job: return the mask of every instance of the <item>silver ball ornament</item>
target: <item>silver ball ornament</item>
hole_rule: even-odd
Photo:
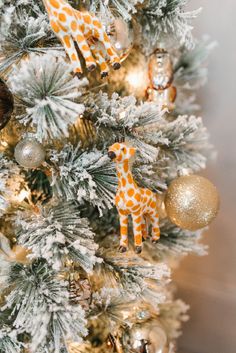
[[[150,321],[144,324],[137,324],[133,326],[129,332],[129,343],[130,347],[134,352],[141,353],[145,352],[146,353],[167,353],[168,349],[167,335],[164,330],[158,322],[154,321]]]
[[[45,151],[41,143],[39,143],[36,139],[28,137],[29,138],[25,138],[19,142],[16,146],[14,155],[16,160],[22,167],[29,168],[36,168],[40,166],[45,159]]]

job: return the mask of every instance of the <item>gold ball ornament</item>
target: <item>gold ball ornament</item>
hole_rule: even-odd
[[[171,182],[166,194],[165,201],[165,206],[167,214],[170,220],[179,227],[185,229],[193,231],[200,229],[210,224],[217,215],[219,208],[219,196],[216,187],[207,179],[201,176],[193,175],[186,175],[178,178]]]

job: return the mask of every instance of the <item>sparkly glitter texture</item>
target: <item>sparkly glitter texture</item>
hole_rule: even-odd
[[[169,187],[166,195],[165,202],[166,209],[168,216],[172,222],[183,229],[194,230],[200,229],[206,226],[216,217],[219,207],[219,196],[216,188],[210,181],[203,177],[194,175],[190,175],[186,176],[182,176],[172,182]]]

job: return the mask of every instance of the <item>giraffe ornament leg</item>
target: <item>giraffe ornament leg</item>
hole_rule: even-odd
[[[100,52],[95,52],[91,47],[94,38],[101,44],[102,44],[105,49],[106,54],[113,69],[120,69],[120,59],[113,46],[99,19],[91,13],[78,11],[73,8],[66,0],[43,0],[43,2],[47,11],[52,29],[63,45],[69,57],[75,74],[76,74],[80,77],[82,73],[81,65],[75,46],[75,42],[76,42],[83,57],[84,57],[86,65],[88,71],[93,71],[96,67],[96,61],[97,59],[103,77],[107,76],[108,72],[108,66]]]

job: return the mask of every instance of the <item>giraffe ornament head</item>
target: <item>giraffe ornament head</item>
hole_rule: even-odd
[[[122,163],[126,160],[128,160],[135,155],[136,149],[132,147],[127,146],[125,143],[115,143],[109,148],[108,152],[108,156],[109,158],[117,163]]]

